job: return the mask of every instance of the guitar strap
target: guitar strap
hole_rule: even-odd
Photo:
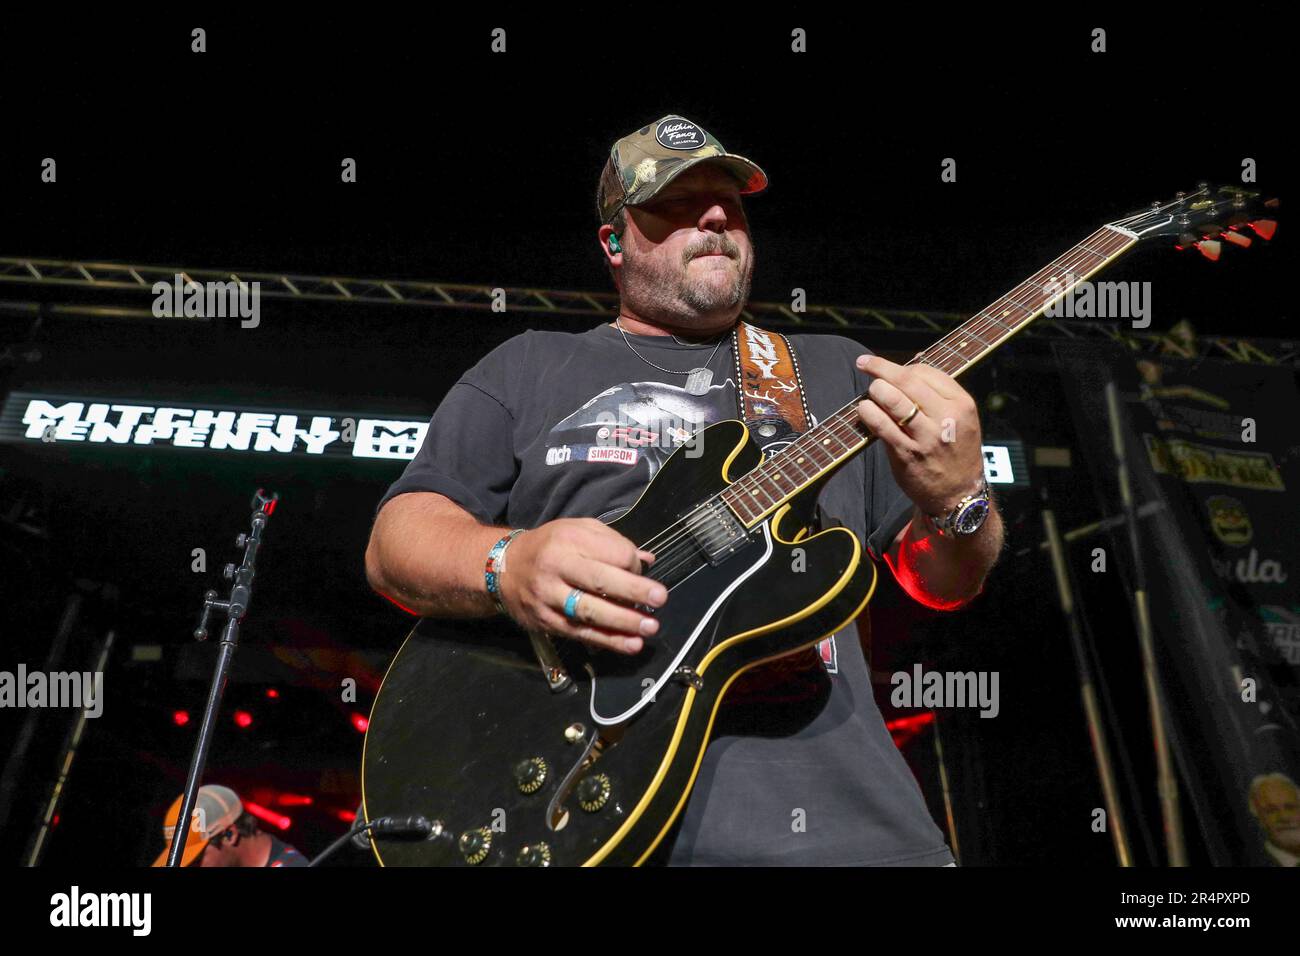
[[[733,329],[733,354],[736,358],[737,391],[740,415],[766,459],[793,441],[814,423],[808,410],[803,381],[793,346],[783,334],[764,331],[740,320]],[[816,520],[821,522],[821,507],[816,505]]]
[[[735,357],[737,390],[740,415],[766,458],[778,451],[808,429],[812,422],[795,351],[785,335],[765,331],[741,321],[733,329],[733,353]],[[818,686],[815,679],[803,676],[814,670],[834,673],[838,671],[835,641],[831,635],[815,648],[771,661],[742,673],[728,692],[729,700],[770,700],[773,694],[794,693],[789,682],[802,680],[814,689]]]
[[[755,441],[767,456],[788,444],[809,428],[811,417],[808,410],[798,363],[793,347],[783,334],[762,330],[740,320],[733,329],[733,347],[740,418],[750,430]]]

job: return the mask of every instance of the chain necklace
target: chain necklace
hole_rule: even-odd
[[[618,318],[614,322],[620,332],[627,347],[646,364],[660,371],[671,374],[687,375],[685,390],[690,394],[698,396],[706,394],[710,387],[713,376],[713,372],[708,367],[727,335],[720,337],[704,366],[690,369],[686,371],[680,371],[663,368],[647,359],[633,347]],[[679,341],[673,335],[674,341]]]

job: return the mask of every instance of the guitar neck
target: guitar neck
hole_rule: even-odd
[[[1138,241],[1139,235],[1114,225],[1106,225],[1067,251],[908,362],[928,364],[957,378],[1029,324],[1082,281],[1109,265]],[[720,496],[746,527],[753,527],[808,485],[835,470],[867,447],[872,440],[857,411],[857,404],[868,396],[864,392],[725,489]]]

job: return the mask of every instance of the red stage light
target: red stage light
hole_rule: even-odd
[[[348,810],[337,810],[334,815],[341,821],[350,825],[354,823],[356,819],[356,812]]]
[[[285,793],[281,793],[276,797],[275,802],[280,806],[309,806],[313,804],[314,797],[308,795]]]
[[[368,718],[358,713],[351,714],[351,721],[355,729],[359,732],[364,733],[368,728]]]
[[[278,699],[280,695],[278,689],[274,688],[268,688],[265,692],[266,697],[272,699]]]
[[[184,710],[177,710],[173,712],[172,717],[173,723],[177,726],[183,726],[189,723],[190,717],[188,711]]]
[[[404,605],[387,595],[379,595],[386,599],[403,611],[413,616],[418,616],[416,611]]]
[[[244,808],[254,816],[282,830],[287,830],[291,825],[291,818],[274,812],[257,804],[247,801],[243,801]]]
[[[920,733],[923,729],[934,722],[935,716],[933,712],[925,713],[897,718],[887,722],[886,726],[890,733],[896,747],[901,749]]]
[[[901,717],[887,722],[886,727],[892,733],[904,730],[918,731],[925,726],[933,723],[935,716],[933,712]]]
[[[962,607],[966,601],[947,601],[930,595],[926,592],[924,583],[914,569],[915,561],[904,561],[897,563],[887,554],[886,561],[902,588],[919,603],[931,609],[945,611]],[[924,554],[933,550],[934,546],[933,542],[927,538],[911,541],[913,531],[909,530],[902,546],[903,549],[911,549],[917,554]]]
[[[238,727],[243,728],[249,727],[253,721],[252,715],[248,711],[239,710],[234,713],[234,721]]]

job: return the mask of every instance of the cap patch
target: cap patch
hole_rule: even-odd
[[[694,124],[688,121],[680,119],[663,120],[657,125],[655,135],[657,142],[663,147],[676,150],[693,150],[703,147],[706,143],[704,131]]]

